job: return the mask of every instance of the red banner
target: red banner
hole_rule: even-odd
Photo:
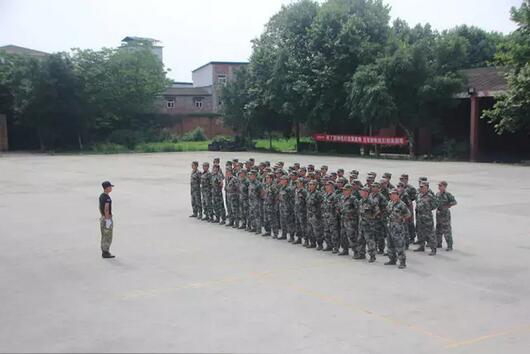
[[[406,137],[398,137],[376,136],[365,136],[343,135],[314,134],[313,138],[315,141],[320,142],[344,143],[353,144],[365,144],[367,145],[372,144],[379,145],[400,146],[409,144]]]

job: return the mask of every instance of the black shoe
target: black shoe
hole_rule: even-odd
[[[225,225],[226,224],[226,220],[222,220],[220,221],[219,222],[220,225]]]
[[[103,252],[102,254],[102,258],[111,259],[109,258],[114,258],[116,257],[109,252]]]
[[[427,255],[433,256],[436,255],[437,251],[437,249],[435,248],[431,248],[431,252]]]
[[[315,248],[318,246],[313,242],[312,242],[306,247],[309,248]]]
[[[384,265],[395,265],[397,264],[396,260],[389,260],[389,261],[384,263]]]
[[[412,251],[417,252],[423,252],[425,251],[425,247],[424,246],[420,246],[420,247]]]
[[[349,251],[345,249],[343,250],[339,253],[337,254],[340,256],[347,256],[349,255]]]
[[[322,250],[325,252],[332,251],[332,247],[328,246],[327,246]]]
[[[340,251],[336,248],[333,248],[332,251],[333,254],[336,254]]]
[[[205,216],[202,218],[200,219],[204,221],[209,221],[210,220],[209,217]]]
[[[382,255],[384,254],[384,250],[379,250],[378,249],[377,254]]]
[[[234,223],[232,222],[228,222],[230,223],[226,223],[226,227],[234,227]]]
[[[369,261],[369,263],[372,263],[376,261],[376,257],[375,255],[371,255]]]
[[[289,243],[293,243],[294,241],[294,237],[293,239],[290,235],[289,237],[288,240]]]
[[[274,239],[278,239],[278,235],[276,234],[275,234],[271,237]]]
[[[285,240],[286,238],[286,236],[282,234],[283,235],[277,238],[279,240]]]
[[[271,232],[267,232],[262,235],[263,236],[271,236]]]
[[[398,267],[400,269],[402,269],[406,267],[406,263],[405,261],[401,261]]]
[[[294,244],[302,244],[302,241],[300,237],[298,237],[295,242],[292,243]]]
[[[354,259],[358,260],[365,259],[366,259],[366,255],[362,254],[356,254],[358,255],[354,255],[353,258]]]
[[[246,225],[244,224],[243,224],[237,228],[240,229],[245,230],[246,229]]]
[[[316,249],[316,250],[321,251],[324,249],[322,244],[318,244],[317,248]]]
[[[446,251],[452,251],[453,249],[453,247],[452,246],[448,246],[446,249]]]
[[[197,215],[198,214],[193,214],[188,217],[192,218],[190,217],[195,217],[196,219]]]

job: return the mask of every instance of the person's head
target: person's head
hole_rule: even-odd
[[[249,180],[251,181],[255,181],[257,176],[257,175],[255,171],[251,171],[249,174]]]
[[[289,177],[285,175],[284,175],[282,176],[281,176],[280,180],[280,184],[283,186],[287,186],[289,182]]]
[[[323,176],[324,175],[326,174],[328,170],[328,166],[326,165],[322,165],[320,169],[320,170]]]
[[[227,167],[225,170],[225,172],[226,176],[231,177],[233,175],[233,171],[231,167]]]
[[[362,199],[366,199],[368,196],[370,192],[370,188],[366,187],[364,187],[360,189],[360,194]]]
[[[400,199],[398,190],[397,189],[393,189],[390,193],[390,198],[393,202],[397,202]]]
[[[356,180],[353,180],[351,184],[352,186],[353,191],[358,191],[362,186],[362,184],[360,180],[354,179]]]
[[[208,162],[204,162],[203,165],[203,171],[206,172],[209,170],[209,164]]]
[[[214,158],[213,161],[213,165],[219,165],[220,163],[220,158]]]
[[[402,174],[400,177],[400,181],[404,183],[405,185],[408,184],[409,177],[408,174]]]
[[[297,173],[295,172],[291,172],[289,176],[292,181],[296,181],[299,178]]]
[[[305,177],[307,173],[307,168],[305,167],[300,167],[299,172],[299,176],[301,177]]]
[[[294,162],[294,166],[293,164],[295,170],[298,171],[300,168],[300,163],[296,162],[295,164]]]
[[[307,171],[310,172],[314,172],[315,170],[315,166],[313,164],[309,164],[307,167]]]
[[[199,165],[198,161],[193,161],[191,164],[191,166],[192,170],[196,171],[198,169],[198,165]]]
[[[441,181],[438,186],[440,192],[445,192],[448,184],[446,181]]]
[[[335,182],[337,181],[338,176],[336,172],[331,172],[329,177],[330,179],[331,180]]]
[[[311,192],[315,191],[317,186],[317,182],[315,180],[311,180],[308,184],[308,188]]]
[[[255,165],[255,159],[254,158],[250,158],[249,161],[250,165],[253,166]]]
[[[338,178],[339,177],[343,177],[345,172],[343,168],[339,168],[337,171]]]
[[[350,176],[355,177],[352,179],[358,179],[359,171],[357,170],[354,170],[350,171]]]
[[[215,172],[219,172],[220,168],[219,164],[214,164],[212,168],[212,171]]]
[[[353,190],[353,186],[350,184],[346,184],[342,189],[343,194],[345,197],[349,197],[351,195]]]
[[[389,180],[386,178],[382,178],[384,179],[381,179],[379,183],[380,183],[383,188],[387,188],[389,184]]]
[[[266,185],[267,184],[271,184],[273,183],[274,175],[272,173],[268,173],[265,178]]]
[[[388,180],[389,181],[391,180],[392,174],[388,172],[386,172],[383,174],[383,178]]]
[[[226,160],[225,167],[232,167],[232,161],[228,160],[227,162]]]
[[[102,186],[104,193],[109,194],[111,192],[112,192],[114,185],[112,185],[110,181],[104,181],[102,184]]]
[[[327,181],[325,185],[325,189],[328,194],[333,193],[335,189],[335,186],[333,182],[331,181]]]
[[[284,163],[283,161],[279,161],[278,163],[279,167],[283,169],[285,164]]]
[[[296,185],[297,189],[303,189],[305,186],[305,180],[303,178],[299,178],[296,182]]]
[[[266,168],[266,164],[264,162],[260,162],[258,166],[259,170],[262,171]]]
[[[426,181],[422,181],[420,184],[419,188],[421,193],[425,193],[428,192],[429,188],[429,183]]]
[[[399,182],[396,187],[400,195],[401,194],[405,191],[404,190],[406,185],[404,184],[406,183],[400,182]]]
[[[245,180],[247,176],[246,170],[242,169],[240,170],[238,175],[240,180]]]
[[[250,161],[248,160],[244,162],[244,164],[245,168],[250,169],[252,166]]]
[[[381,186],[379,182],[373,182],[371,185],[371,191],[374,193],[376,193],[380,191]]]
[[[424,182],[427,182],[428,180],[428,178],[423,176],[424,177],[419,177],[418,182],[420,187],[422,186],[420,185]]]

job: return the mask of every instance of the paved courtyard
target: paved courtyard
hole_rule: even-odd
[[[0,352],[171,352],[302,353],[529,353],[530,341],[530,168],[507,165],[394,161],[314,156],[208,152],[95,156],[56,156],[16,154],[0,154]],[[360,170],[363,179],[369,171],[394,173],[408,172],[415,184],[418,176],[425,175],[435,182],[445,178],[459,203],[453,210],[455,252],[442,251],[435,257],[409,252],[406,270],[382,265],[387,260],[380,256],[375,264],[332,255],[189,218],[189,164],[191,160],[211,161],[213,157],[246,159],[252,155],[259,161],[264,160],[321,164]],[[97,199],[104,179],[110,179],[116,186],[112,195],[115,220],[114,260],[103,260],[100,256]]]

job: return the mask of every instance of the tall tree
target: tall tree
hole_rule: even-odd
[[[507,132],[515,132],[519,130],[524,130],[530,133],[530,0],[524,0],[522,4],[519,8],[512,7],[511,12],[511,19],[518,24],[518,28],[510,34],[507,40],[500,48],[496,58],[498,64],[505,65],[508,69],[507,79],[509,88],[508,92],[504,95],[498,98],[494,106],[491,110],[484,111],[482,117],[494,125],[496,131],[500,134]]]

